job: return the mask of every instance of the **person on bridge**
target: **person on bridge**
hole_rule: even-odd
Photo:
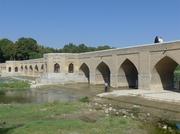
[[[108,92],[108,84],[109,83],[105,82],[105,90],[103,91]]]
[[[163,43],[163,41],[162,37],[156,36],[154,42],[155,43]]]

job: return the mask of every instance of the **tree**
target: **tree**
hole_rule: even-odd
[[[78,52],[80,53],[84,52],[88,52],[89,51],[88,47],[84,44],[80,44],[78,47]]]
[[[27,38],[21,37],[23,38],[17,39],[19,40],[15,42],[16,48],[17,48],[16,59],[19,60],[27,60],[31,58],[29,57],[33,57],[36,58],[36,56],[34,56],[34,54],[39,52],[39,48],[36,40],[35,40],[31,38]]]
[[[3,53],[0,47],[0,63],[4,62]]]
[[[111,49],[111,47],[107,45],[102,45],[104,46],[98,46],[96,49],[97,51],[102,50]]]
[[[63,49],[62,50],[63,53],[78,53],[78,48],[75,44],[71,43],[70,43],[66,45],[65,45]]]
[[[1,39],[0,42],[0,47],[2,54],[1,61],[4,62],[7,60],[14,60],[15,58],[16,49],[14,43],[8,39],[4,38],[5,39]]]

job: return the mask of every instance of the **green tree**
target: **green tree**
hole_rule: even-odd
[[[5,39],[1,39],[0,42],[0,47],[2,55],[1,60],[3,62],[5,62],[7,60],[14,60],[15,58],[16,48],[13,42],[8,39],[4,38]]]
[[[39,53],[39,48],[36,40],[35,40],[31,38],[27,38],[21,37],[23,38],[17,39],[19,40],[15,42],[16,48],[17,48],[16,59],[19,60],[27,60],[31,58],[29,57],[39,58],[35,56],[39,55],[36,53]]]
[[[77,46],[75,44],[71,43],[70,43],[66,45],[65,45],[62,50],[63,53],[78,53],[78,51],[79,51]]]
[[[96,51],[102,50],[111,49],[111,47],[107,45],[102,45],[104,46],[98,46],[96,49]]]
[[[80,53],[84,52],[88,52],[89,50],[89,48],[84,44],[80,44],[78,47],[78,52]]]
[[[0,47],[0,63],[4,62],[3,53]]]

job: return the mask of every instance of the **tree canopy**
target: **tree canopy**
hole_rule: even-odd
[[[103,50],[108,49],[110,49],[113,48],[107,45],[106,45],[95,47],[89,47],[84,44],[80,44],[78,45],[71,43],[64,45],[64,47],[62,48],[57,49],[49,47],[46,47],[42,45],[38,44],[38,43],[35,39],[22,37],[23,38],[20,38],[16,41],[14,42],[6,38],[0,39],[0,63],[4,62],[8,60],[26,60],[31,59],[42,58],[44,53],[79,53],[86,52]]]

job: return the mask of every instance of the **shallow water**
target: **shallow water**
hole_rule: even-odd
[[[40,88],[23,90],[17,90],[11,91],[13,90],[1,91],[0,94],[0,103],[6,103],[4,104],[13,103],[36,103],[53,102],[57,101],[68,102],[74,101],[79,99],[85,96],[89,96],[90,97],[102,92],[103,92],[103,86],[90,86],[87,84],[68,84],[64,85],[60,85],[44,86]]]

